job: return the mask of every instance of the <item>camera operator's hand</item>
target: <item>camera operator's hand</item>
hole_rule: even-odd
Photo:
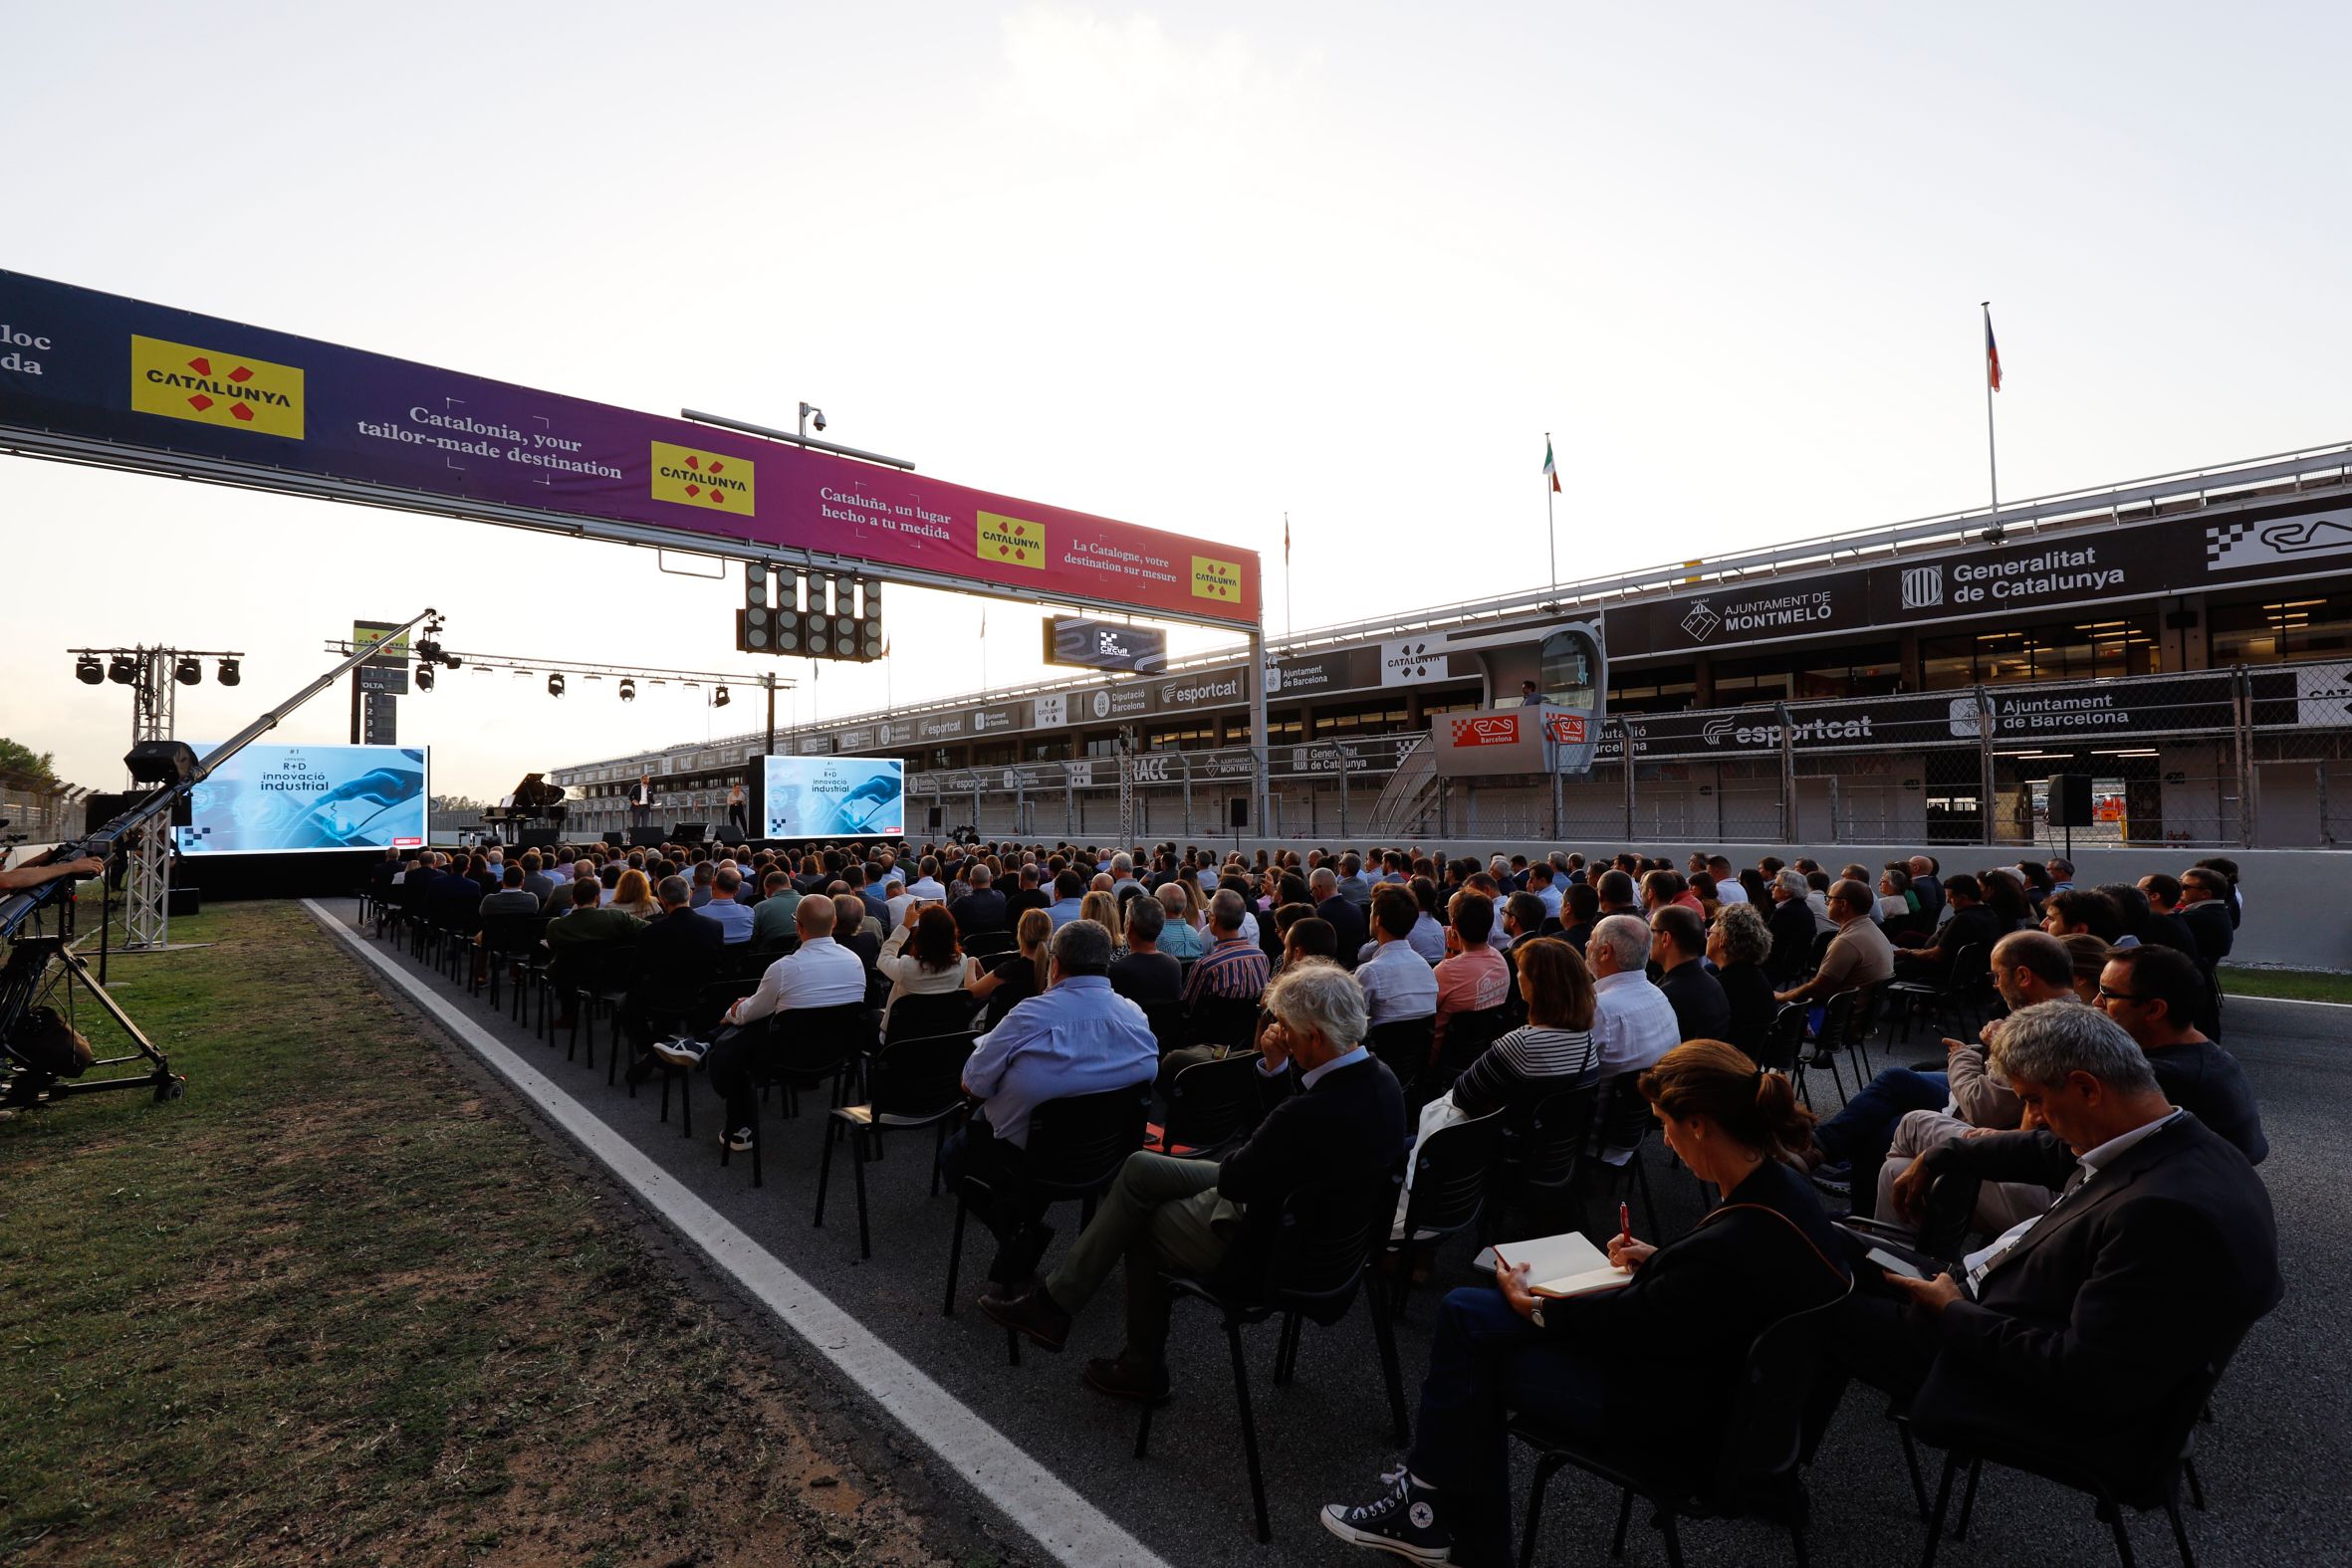
[[[64,877],[84,877],[101,875],[105,869],[105,861],[96,857],[85,856],[75,860],[0,871],[0,891],[24,890],[41,886]]]

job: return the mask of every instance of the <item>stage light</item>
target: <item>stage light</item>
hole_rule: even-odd
[[[461,668],[463,664],[463,657],[453,654],[444,654],[441,661],[447,669],[454,670]]]
[[[430,692],[433,688],[435,679],[432,666],[428,663],[419,663],[415,672],[414,681],[418,691]]]
[[[219,660],[216,676],[218,683],[225,687],[237,687],[241,680],[240,660],[232,657],[225,657]]]
[[[104,668],[95,654],[83,654],[76,661],[76,677],[85,684],[97,685],[103,684],[106,678]]]
[[[717,707],[724,707],[728,705],[731,699],[727,685],[721,684],[715,688],[712,706]]]
[[[623,677],[618,684],[618,694],[621,701],[626,702],[633,702],[636,694],[635,687],[633,680]]]
[[[547,689],[550,697],[561,698],[565,695],[566,685],[565,676],[560,672],[550,673],[547,682]]]
[[[118,652],[112,656],[108,670],[108,679],[118,684],[134,685],[138,678],[139,663],[130,653]]]
[[[176,661],[174,669],[174,678],[177,683],[192,686],[200,683],[201,677],[200,661],[193,656],[182,656]]]

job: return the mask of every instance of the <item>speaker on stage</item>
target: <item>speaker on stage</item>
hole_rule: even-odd
[[[627,831],[626,842],[629,847],[656,848],[665,842],[665,835],[661,829],[653,827],[632,827]]]
[[[603,843],[610,847],[617,848],[625,848],[628,843],[628,835],[621,829],[607,829],[601,836]]]
[[[2079,774],[2051,775],[2048,781],[2048,824],[2054,827],[2086,827],[2094,824],[2091,776]]]
[[[929,830],[935,832],[941,829],[944,817],[943,806],[938,804],[933,804],[928,809],[928,816],[927,825]]]
[[[1242,796],[1232,796],[1229,801],[1229,822],[1231,827],[1237,831],[1249,825],[1249,798]]]
[[[689,844],[703,841],[707,834],[708,822],[673,822],[665,841],[657,835],[656,842],[664,841]]]
[[[200,913],[201,892],[200,888],[173,886],[166,890],[166,917],[194,917]]]
[[[562,842],[560,829],[552,828],[528,828],[517,831],[516,847],[523,849],[551,850]]]

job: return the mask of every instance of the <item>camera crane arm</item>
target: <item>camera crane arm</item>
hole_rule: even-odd
[[[247,726],[202,759],[190,763],[183,778],[168,784],[76,843],[60,845],[33,865],[59,864],[84,858],[107,860],[127,837],[201,784],[225,762],[282,723],[290,715],[378,651],[381,644],[439,616],[430,606],[374,642],[355,647],[352,655]],[[61,878],[42,885],[0,896],[0,938],[10,937],[40,907],[72,885],[72,878]]]

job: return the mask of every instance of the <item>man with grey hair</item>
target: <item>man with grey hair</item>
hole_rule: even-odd
[[[1187,975],[1182,999],[1189,1010],[1205,1000],[1256,1001],[1266,988],[1271,966],[1263,949],[1245,933],[1246,904],[1241,895],[1229,889],[1218,892],[1210,901],[1209,911],[1212,945]]]
[[[1335,883],[1337,895],[1360,907],[1368,904],[1371,896],[1371,884],[1362,877],[1363,860],[1356,852],[1348,851],[1341,855],[1338,865],[1338,876]],[[1343,946],[1342,951],[1353,951]]]
[[[1184,888],[1172,881],[1162,885],[1155,895],[1167,916],[1159,941],[1159,951],[1180,961],[1200,958],[1208,951],[1209,941],[1188,917],[1190,908]]]
[[[980,1037],[964,1069],[963,1086],[982,1105],[942,1149],[942,1169],[952,1182],[970,1174],[987,1183],[994,1201],[984,1217],[999,1244],[987,1277],[1006,1285],[1028,1278],[1054,1233],[1040,1223],[1046,1205],[1030,1198],[1022,1177],[1031,1117],[1038,1104],[1132,1086],[1140,1096],[1156,1074],[1159,1047],[1142,1008],[1114,992],[1109,977],[1112,934],[1095,921],[1080,919],[1066,923],[1053,935],[1049,990],[1016,1003],[994,1029]]]
[[[1767,972],[1777,989],[1792,986],[1803,978],[1810,960],[1812,946],[1819,932],[1809,901],[1810,888],[1805,874],[1793,868],[1782,868],[1773,874],[1768,890],[1771,901],[1767,922],[1773,942]]]
[[[1945,1174],[2040,1183],[2060,1190],[2055,1202],[1934,1279],[1886,1278],[1893,1295],[1857,1291],[1849,1302],[1839,1352],[1861,1378],[1908,1401],[1921,1441],[1949,1448],[1961,1432],[2012,1434],[2097,1466],[2106,1456],[2121,1463],[2139,1427],[2170,1412],[2203,1369],[2282,1298],[2271,1204],[2260,1181],[2238,1150],[2168,1100],[2132,1037],[2098,1009],[2052,1001],[2013,1013],[1992,1045],[1993,1064],[2015,1088],[2035,1129],[1953,1142],[1923,1158],[1895,1189],[1898,1210],[1919,1214],[1930,1181]]]
[[[1265,995],[1275,1021],[1260,1034],[1258,1072],[1271,1088],[1294,1077],[1298,1091],[1277,1102],[1245,1146],[1218,1164],[1145,1152],[1130,1155],[1094,1219],[1055,1274],[1016,1290],[983,1293],[982,1311],[1049,1350],[1061,1350],[1073,1317],[1125,1259],[1126,1342],[1119,1356],[1089,1361],[1082,1377],[1088,1387],[1113,1398],[1156,1402],[1168,1396],[1163,1356],[1170,1310],[1163,1272],[1206,1277],[1228,1288],[1247,1288],[1261,1277],[1278,1238],[1285,1200],[1309,1184],[1361,1184],[1367,1207],[1389,1200],[1388,1176],[1405,1147],[1405,1106],[1397,1080],[1361,1043],[1367,1028],[1364,999],[1353,978],[1329,963],[1313,960],[1286,970]]]
[[[1639,916],[1614,915],[1597,922],[1587,945],[1586,960],[1594,977],[1595,1011],[1592,1030],[1604,1079],[1645,1070],[1681,1042],[1680,1029],[1670,1001],[1647,977],[1646,966],[1651,944],[1649,928]]]

